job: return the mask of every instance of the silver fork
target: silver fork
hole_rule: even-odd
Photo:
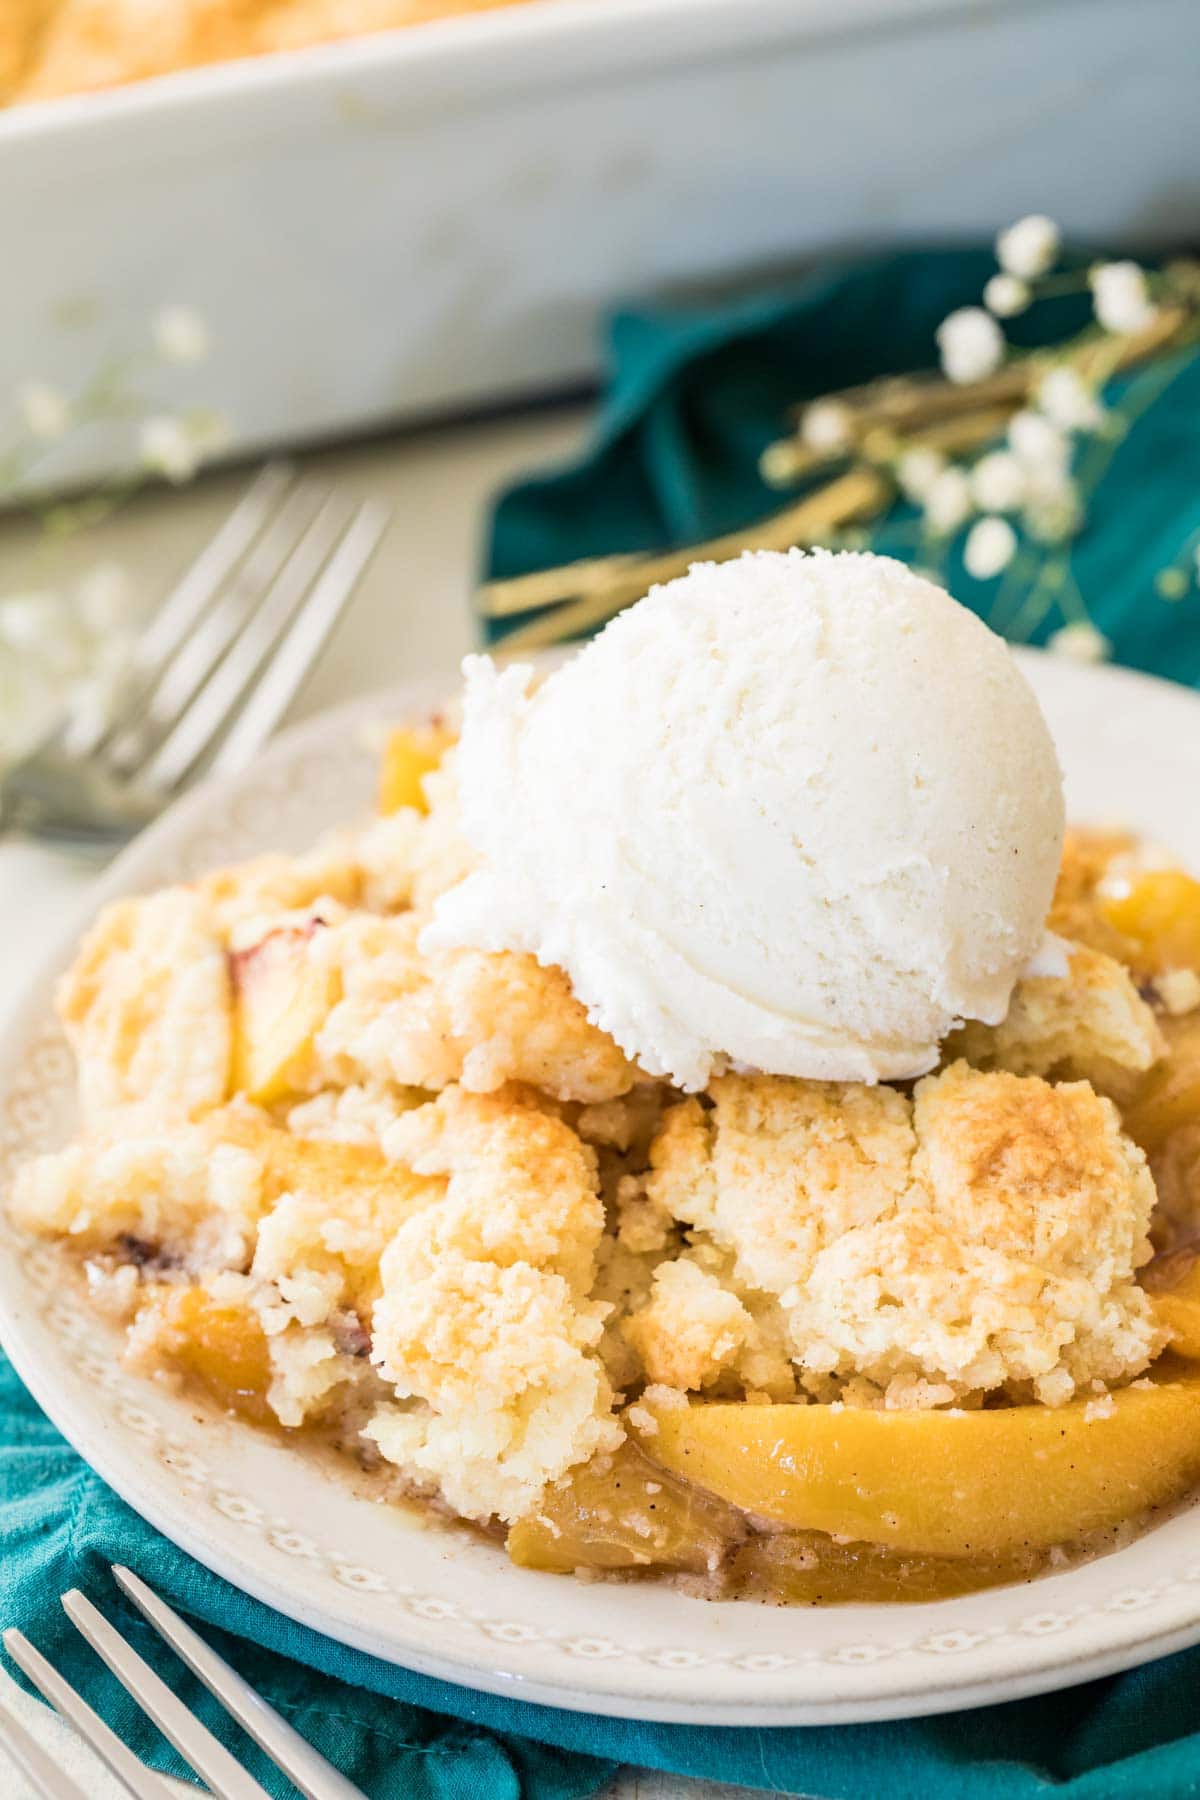
[[[365,1796],[292,1727],[172,1609],[129,1569],[115,1564],[113,1576],[148,1621],[307,1800],[365,1800]],[[63,1594],[61,1603],[74,1624],[138,1704],[218,1800],[270,1800],[269,1796],[78,1589]],[[2,1634],[7,1653],[55,1710],[89,1743],[134,1800],[170,1800],[164,1781],[131,1753],[126,1746],[20,1631],[11,1628]],[[55,1767],[40,1746],[8,1716],[0,1715],[0,1741],[44,1800],[86,1800],[75,1783]]]
[[[351,596],[382,535],[389,512],[378,502],[351,503],[295,473],[287,463],[265,465],[216,535],[174,587],[135,644],[116,705],[105,715],[67,717],[32,753],[9,769],[0,784],[0,832],[12,828],[74,844],[106,848],[125,840],[155,816],[207,760],[208,773],[230,774],[246,766],[283,715]]]

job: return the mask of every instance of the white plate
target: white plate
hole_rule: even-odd
[[[93,1467],[148,1520],[218,1574],[297,1621],[382,1658],[470,1686],[566,1707],[651,1719],[744,1724],[824,1723],[930,1713],[1047,1690],[1131,1665],[1200,1640],[1200,1510],[1192,1508],[1116,1554],[1042,1581],[932,1605],[794,1610],[699,1602],[658,1586],[589,1585],[512,1568],[503,1553],[374,1503],[313,1469],[301,1454],[224,1419],[206,1419],[178,1398],[120,1372],[117,1336],[63,1294],[58,1253],[0,1229],[0,1333],[7,1351],[45,1411]],[[105,881],[103,898],[192,876],[210,865],[273,847],[297,848],[368,803],[375,770],[361,729],[371,718],[398,718],[443,696],[427,682],[320,718],[278,742],[247,778],[192,795],[123,856]],[[1072,818],[1135,823],[1200,868],[1200,697],[1120,670],[1086,670],[1027,653],[1021,657],[1045,707],[1064,762]],[[71,1060],[49,1009],[50,970],[19,1011],[0,1051],[0,1190],[17,1161],[63,1140],[73,1117]]]

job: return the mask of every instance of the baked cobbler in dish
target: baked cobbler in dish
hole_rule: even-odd
[[[297,857],[271,856],[107,909],[88,936],[58,998],[78,1063],[83,1124],[75,1143],[23,1169],[10,1204],[23,1229],[61,1240],[82,1263],[97,1305],[127,1317],[129,1364],[161,1380],[181,1376],[248,1421],[317,1432],[394,1465],[410,1492],[505,1537],[515,1560],[539,1568],[682,1578],[701,1592],[783,1599],[923,1598],[1022,1576],[1118,1538],[1200,1478],[1200,1387],[1166,1349],[1200,1354],[1200,1283],[1189,1248],[1200,1188],[1200,884],[1121,837],[1069,834],[1049,925],[1068,942],[1061,971],[1024,977],[1002,1024],[965,1026],[946,1044],[942,1066],[914,1084],[865,1086],[725,1071],[697,1094],[645,1076],[587,1016],[562,973],[519,953],[419,949],[422,923],[473,862],[459,831],[451,737],[437,725],[389,740],[378,817]]]
[[[181,70],[357,37],[452,16],[488,11],[514,4],[516,0],[149,0],[15,0],[5,0],[0,10],[0,103],[41,100],[110,88]]]

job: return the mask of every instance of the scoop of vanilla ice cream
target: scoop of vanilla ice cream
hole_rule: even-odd
[[[871,554],[750,552],[732,563],[700,564],[629,609],[538,687],[527,665],[498,670],[488,658],[468,658],[458,773],[464,826],[481,862],[440,901],[422,944],[522,950],[564,968],[590,1015],[647,1072],[694,1090],[727,1065],[788,1075],[869,1082],[915,1076],[936,1064],[938,1042],[960,1020],[1000,1021],[1018,975],[1039,944],[1059,862],[1063,827],[1062,780],[1045,720],[1005,644],[949,595],[895,561]]]

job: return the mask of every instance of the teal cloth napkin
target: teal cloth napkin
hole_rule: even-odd
[[[144,1653],[275,1794],[292,1792],[112,1588],[107,1566],[123,1560],[194,1620],[229,1660],[369,1795],[380,1800],[568,1800],[595,1792],[621,1762],[840,1800],[1023,1800],[1050,1794],[1069,1800],[1177,1800],[1200,1794],[1200,1651],[1183,1653],[1128,1674],[1044,1698],[926,1720],[814,1730],[701,1728],[621,1722],[472,1693],[380,1662],[302,1629],[210,1574],[143,1523],[70,1451],[0,1357],[0,1622],[22,1626],[148,1762],[178,1774],[186,1771],[69,1626],[56,1598],[75,1584],[112,1612]],[[952,306],[973,302],[992,265],[983,253],[903,256],[815,275],[795,289],[718,308],[624,313],[613,324],[611,385],[593,448],[580,466],[515,488],[495,509],[489,572],[504,576],[594,553],[683,543],[746,523],[779,503],[759,482],[755,464],[788,402],[880,373],[929,363],[935,326]],[[1188,363],[1119,449],[1074,560],[1094,615],[1123,660],[1200,683],[1200,600],[1194,590],[1173,605],[1156,596],[1154,579],[1200,522],[1200,364]],[[905,555],[903,510],[880,533],[880,543]],[[1055,332],[1081,314],[1078,301],[1063,300],[1044,324]],[[986,612],[990,593],[964,582],[953,570],[956,592]]]
[[[1042,1698],[926,1720],[812,1730],[709,1728],[633,1723],[557,1710],[468,1691],[378,1661],[308,1631],[234,1589],[179,1551],[120,1501],[67,1446],[0,1357],[0,1612],[5,1625],[19,1625],[144,1759],[170,1774],[188,1772],[79,1637],[56,1602],[63,1589],[78,1585],[110,1614],[133,1643],[274,1795],[294,1793],[122,1598],[107,1573],[112,1561],[125,1562],[203,1629],[209,1641],[373,1800],[576,1800],[599,1789],[620,1762],[835,1800],[1006,1800],[1186,1800],[1200,1791],[1200,1651],[1184,1653],[1121,1676]]]
[[[788,405],[879,376],[934,366],[936,326],[955,307],[976,304],[995,263],[990,251],[905,252],[865,263],[820,270],[792,287],[713,308],[668,306],[618,313],[609,328],[609,381],[594,437],[581,461],[523,482],[502,496],[494,511],[486,564],[490,578],[505,578],[611,552],[672,548],[748,527],[789,498],[763,484],[757,469],[761,449],[786,431]],[[1116,448],[1089,506],[1087,526],[1072,548],[1071,571],[1092,618],[1121,663],[1200,684],[1200,602],[1191,555],[1200,527],[1200,353],[1194,348],[1109,384],[1109,401],[1145,407]],[[1054,598],[1022,620],[1005,607],[1001,582],[973,582],[955,553],[945,575],[955,595],[1008,635],[1040,644],[1065,618]],[[1088,322],[1087,296],[1064,294],[1005,324],[1010,341],[1024,348],[1058,340]],[[919,558],[912,509],[901,502],[874,533],[872,546],[909,562]],[[1188,573],[1184,598],[1166,599],[1155,585],[1161,572],[1176,566]],[[533,616],[480,621],[484,637],[498,642]]]

